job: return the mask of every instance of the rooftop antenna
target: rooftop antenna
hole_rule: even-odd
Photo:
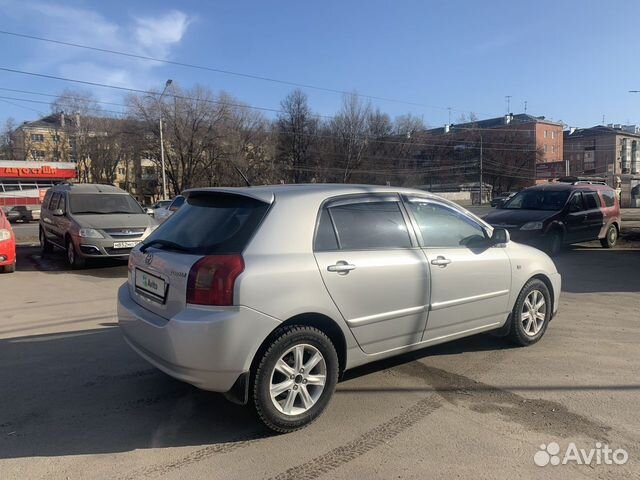
[[[603,114],[602,119],[602,125],[605,125],[605,114]]]
[[[509,114],[511,112],[510,105],[510,99],[513,97],[510,95],[506,95],[505,98],[507,102],[507,112],[505,113]]]
[[[527,111],[527,103],[528,103],[525,99],[524,104],[524,112],[526,115]]]
[[[451,122],[451,114],[452,108],[450,107],[448,107],[448,123],[450,126]]]

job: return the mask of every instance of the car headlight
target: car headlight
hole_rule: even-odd
[[[11,231],[7,229],[0,229],[0,241],[5,241],[10,239],[11,237]]]
[[[543,222],[537,221],[535,222],[529,222],[520,227],[520,230],[541,230],[543,227]]]
[[[79,236],[83,238],[104,238],[104,236],[97,230],[90,228],[81,228],[79,231]]]

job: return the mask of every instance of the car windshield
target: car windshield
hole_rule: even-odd
[[[548,211],[554,211],[561,210],[564,206],[569,195],[569,190],[529,190],[520,192],[509,200],[502,208],[505,209],[543,210]]]
[[[78,194],[74,195],[70,195],[70,202],[69,206],[71,214],[143,214],[144,212],[142,208],[133,197],[127,194]]]
[[[157,248],[207,254],[230,253],[241,253],[267,211],[269,204],[245,196],[217,193],[194,193],[185,201],[183,206],[145,240],[145,244]]]

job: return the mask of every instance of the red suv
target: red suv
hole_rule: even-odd
[[[15,236],[9,221],[8,221],[4,212],[0,207],[0,271],[6,273],[10,273],[15,271],[16,259],[16,247]]]
[[[575,181],[571,182],[556,182],[530,187],[523,190],[485,217],[485,220],[493,226],[508,229],[513,240],[517,242],[529,244],[542,249],[553,256],[559,252],[563,244],[577,243],[599,239],[603,247],[610,248],[616,244],[620,232],[621,222],[619,201],[615,190],[602,183],[587,181]]]

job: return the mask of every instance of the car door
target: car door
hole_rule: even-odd
[[[426,320],[426,312],[429,302],[429,271],[398,195],[372,195],[335,199],[323,207],[320,214],[314,247],[315,257],[327,290],[363,351],[369,355],[421,342]]]
[[[583,198],[585,202],[586,211],[585,226],[585,236],[584,240],[597,240],[604,224],[604,217],[599,196],[596,191],[585,191],[583,194]]]
[[[572,243],[585,240],[587,235],[586,231],[587,225],[586,221],[587,217],[584,200],[582,192],[577,191],[572,194],[568,202],[567,213],[565,219],[565,239],[566,243]]]
[[[48,202],[45,201],[45,207],[42,213],[42,224],[45,235],[50,241],[61,246],[65,245],[63,241],[61,243],[59,231],[57,227],[57,218],[53,213],[58,207],[59,201],[61,196],[61,192],[53,192]]]
[[[444,202],[426,198],[409,196],[404,199],[419,236],[419,240],[430,269],[431,288],[429,312],[423,340],[432,340],[481,329],[504,322],[509,312],[509,297],[511,285],[511,264],[503,246],[491,244],[483,225],[465,212]]]

